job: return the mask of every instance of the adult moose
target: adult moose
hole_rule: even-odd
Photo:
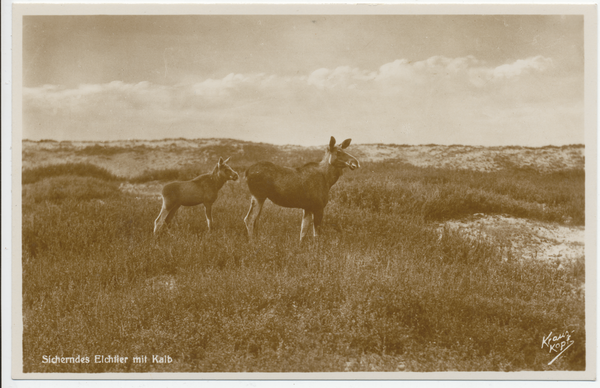
[[[347,167],[353,170],[360,166],[357,159],[344,151],[350,145],[351,139],[346,139],[341,145],[337,146],[333,135],[321,163],[313,162],[297,168],[282,167],[266,161],[257,163],[249,167],[246,172],[247,184],[252,195],[250,208],[244,220],[250,239],[252,237],[265,200],[269,199],[274,203],[280,206],[292,208],[299,208],[304,210],[301,227],[300,242],[304,238],[313,220],[313,236],[317,236],[319,227],[322,221],[324,209],[328,201],[329,190],[342,174],[343,169]]]
[[[169,224],[180,206],[192,206],[204,204],[206,217],[209,231],[211,231],[213,222],[211,209],[218,196],[218,192],[228,180],[238,180],[238,174],[227,165],[229,158],[224,161],[221,157],[211,173],[203,174],[189,181],[178,181],[170,183],[164,186],[162,193],[163,202],[161,211],[158,217],[155,221],[154,231],[155,235],[162,227],[164,223]]]

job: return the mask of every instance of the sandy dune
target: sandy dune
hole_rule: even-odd
[[[195,163],[206,163],[210,148],[227,146],[230,152],[242,154],[244,145],[253,143],[223,139],[198,139],[194,140],[174,139],[151,141],[137,140],[105,142],[45,142],[23,141],[23,168],[30,168],[40,165],[70,162],[90,162],[106,168],[120,175],[129,175],[134,171],[141,172],[147,169],[175,168]],[[524,147],[488,147],[428,145],[409,146],[399,145],[365,144],[352,144],[350,151],[363,162],[377,162],[389,159],[400,160],[419,167],[466,169],[481,171],[492,171],[508,167],[527,167],[547,172],[564,169],[583,168],[585,148],[581,145],[536,148]],[[84,148],[96,145],[119,148],[123,151],[109,155],[91,155],[81,152]],[[323,147],[304,147],[287,145],[275,147],[280,150],[288,152],[305,149],[316,150]]]
[[[457,231],[474,241],[481,239],[498,242],[506,247],[502,253],[505,260],[512,258],[531,260],[543,260],[560,268],[563,263],[581,260],[585,258],[585,228],[581,226],[561,225],[548,223],[502,215],[495,215],[478,214],[461,220],[454,220],[439,224],[438,231],[441,237],[446,227]]]

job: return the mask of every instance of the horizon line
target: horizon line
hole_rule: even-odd
[[[279,144],[264,142],[260,142],[231,138],[218,138],[214,137],[206,138],[189,138],[179,137],[177,138],[145,139],[137,138],[114,140],[69,140],[43,139],[38,140],[23,138],[21,142],[47,143],[51,142],[56,143],[72,143],[76,142],[81,143],[108,143],[131,142],[151,142],[174,141],[206,141],[210,140],[231,141],[243,143],[262,144],[266,144],[276,146],[291,146],[307,148],[321,147],[323,145],[314,145],[310,146],[295,144]],[[510,145],[490,145],[452,144],[443,144],[429,143],[425,144],[371,143],[354,143],[351,145],[382,145],[391,146],[414,147],[426,146],[429,147],[437,146],[450,147],[465,147],[488,148],[502,148],[517,147],[534,149],[541,148],[581,147],[585,147],[585,143],[574,143],[558,145],[554,144],[549,144],[541,146],[531,146],[514,144]]]

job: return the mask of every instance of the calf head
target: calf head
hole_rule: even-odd
[[[231,180],[236,181],[239,177],[237,173],[228,165],[227,164],[230,158],[228,158],[224,160],[220,157],[217,165],[218,173],[226,178],[226,180]]]

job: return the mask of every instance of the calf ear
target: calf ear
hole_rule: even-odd
[[[223,163],[223,161],[222,157],[220,157],[218,163],[218,164],[220,167]]]
[[[332,135],[330,141],[329,146],[330,150],[333,150],[335,146],[336,141],[334,137]]]
[[[226,164],[230,159],[230,157],[229,157],[222,163]]]
[[[341,147],[343,149],[347,148],[350,144],[351,143],[351,139],[347,139],[342,142]]]

